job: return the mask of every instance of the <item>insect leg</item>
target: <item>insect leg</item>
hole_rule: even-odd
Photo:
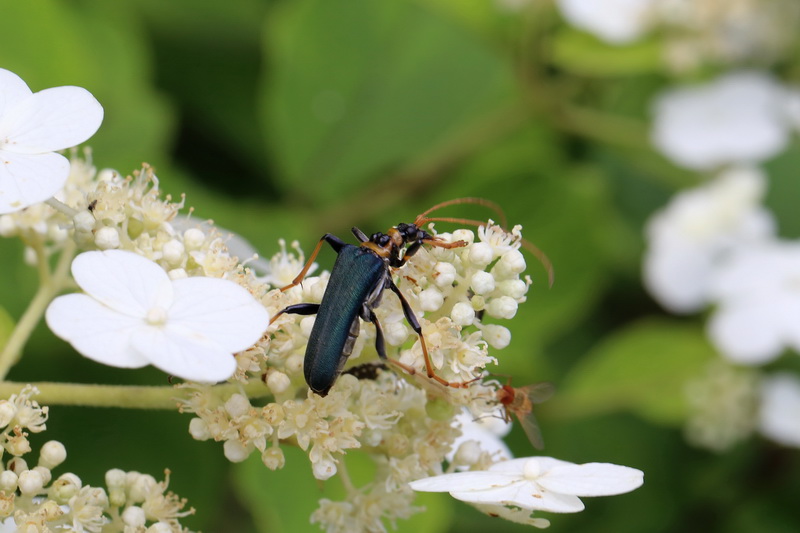
[[[312,315],[318,312],[320,304],[310,303],[301,303],[288,306],[274,315],[270,321],[270,325],[281,315],[286,313],[287,314]]]
[[[420,324],[416,317],[414,312],[400,290],[391,279],[387,279],[387,285],[398,297],[401,303],[405,317],[413,329],[418,335],[422,349],[428,378],[432,379],[445,386],[456,388],[467,388],[469,384],[479,378],[465,382],[450,382],[445,380],[437,375],[434,370],[428,353],[427,348]],[[412,375],[416,373],[414,368],[392,360],[393,363],[402,368]]]
[[[354,227],[350,229],[354,235],[359,241],[360,242],[367,242],[370,240],[369,238],[363,231],[356,227]]]
[[[300,284],[311,267],[322,246],[323,242],[328,242],[337,254],[346,243],[332,234],[326,233],[318,242],[304,267],[294,280],[289,284],[281,288],[281,292],[285,292],[287,290]]]
[[[377,353],[381,359],[386,360],[388,359],[385,348],[385,340],[381,325],[375,313],[371,308],[367,308],[368,313],[366,318],[375,326],[376,336],[375,345]]]

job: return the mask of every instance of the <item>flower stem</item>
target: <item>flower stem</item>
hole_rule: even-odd
[[[67,241],[52,277],[49,274],[46,268],[40,268],[39,274],[40,280],[39,288],[25,311],[18,322],[8,341],[0,354],[0,380],[5,379],[12,366],[17,362],[27,341],[44,313],[49,303],[65,285],[68,279],[67,272],[75,251],[75,244],[71,241]],[[38,263],[46,265],[46,257],[42,254],[38,254]]]
[[[134,409],[154,409],[175,410],[178,399],[187,397],[190,393],[190,389],[182,389],[171,386],[139,386],[105,385],[47,382],[29,383],[40,391],[35,400],[44,406],[63,405],[91,407],[110,407]],[[271,396],[270,390],[258,379],[254,379],[243,386],[239,383],[227,383],[213,387],[214,393],[224,397],[243,389],[249,398],[259,398]],[[28,383],[14,382],[0,382],[0,398],[5,398],[17,393]]]
[[[78,211],[60,201],[53,197],[44,202],[49,205],[53,208],[62,213],[71,219],[78,213]]]

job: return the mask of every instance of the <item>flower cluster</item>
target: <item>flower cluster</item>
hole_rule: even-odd
[[[54,478],[53,471],[66,461],[67,453],[64,445],[57,441],[49,441],[42,445],[35,467],[26,456],[33,452],[26,438],[26,430],[35,433],[44,432],[48,408],[40,406],[33,398],[39,391],[27,385],[20,393],[0,402],[0,425],[3,429],[2,453],[11,456],[4,464],[0,476],[0,531],[20,531],[42,533],[63,529],[94,532],[106,531],[111,532],[182,533],[190,531],[180,525],[179,519],[195,512],[184,509],[186,502],[167,490],[168,481],[158,482],[150,475],[113,469],[106,472],[106,488],[86,486],[77,474],[66,472]]]

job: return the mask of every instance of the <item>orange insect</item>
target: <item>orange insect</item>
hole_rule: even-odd
[[[544,402],[552,396],[555,390],[553,384],[549,382],[541,382],[517,388],[512,387],[510,383],[503,386],[497,390],[497,401],[504,406],[504,418],[506,422],[511,422],[511,414],[515,415],[531,443],[535,448],[540,450],[544,448],[542,435],[537,421],[533,413],[533,405]]]

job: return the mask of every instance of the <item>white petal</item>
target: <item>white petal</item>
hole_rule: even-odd
[[[620,494],[632,491],[643,484],[643,472],[629,467],[605,463],[588,463],[588,464],[564,466],[554,468],[538,478],[537,481],[540,486],[554,492],[579,496],[602,496]]]
[[[708,324],[709,335],[712,341],[722,353],[730,360],[736,363],[755,365],[767,363],[777,357],[783,349],[781,333],[778,329],[780,322],[776,317],[774,306],[768,303],[756,304],[756,302],[739,302],[738,304],[720,308],[711,318]]]
[[[77,256],[72,264],[72,273],[79,286],[88,294],[105,305],[119,312],[138,317],[144,317],[149,309],[158,306],[168,308],[173,300],[173,289],[167,273],[155,263],[135,253],[121,250],[108,250],[103,252],[97,251],[86,252]]]
[[[0,69],[0,122],[2,119],[3,115],[17,103],[32,94],[29,88],[21,78],[12,72],[5,69]],[[0,138],[4,138],[4,132],[0,131]]]
[[[485,471],[468,471],[464,472],[446,474],[425,478],[410,482],[409,485],[413,490],[427,492],[449,492],[457,490],[461,492],[490,490],[520,481],[520,475],[497,474]]]
[[[549,527],[550,521],[543,518],[532,518],[530,509],[522,509],[507,507],[502,505],[484,504],[473,504],[478,510],[490,516],[502,518],[509,521],[526,525],[530,525],[539,528],[545,528]]]
[[[538,465],[539,470],[543,473],[553,468],[560,466],[574,465],[574,463],[564,461],[550,457],[542,456],[519,458],[506,461],[501,461],[490,466],[488,470],[492,472],[516,473],[517,475],[522,476],[526,465],[530,460],[535,460]]]
[[[48,199],[55,195],[65,185],[69,172],[69,162],[65,157],[54,153],[34,155],[22,154],[0,150],[0,214],[11,213]]]
[[[173,281],[175,299],[169,310],[169,324],[175,324],[200,333],[226,349],[230,354],[247,349],[260,339],[269,324],[269,315],[265,308],[244,288],[229,280],[201,277],[194,277]]]
[[[51,303],[46,312],[46,321],[51,330],[58,336],[69,342],[79,353],[95,361],[112,366],[128,368],[138,368],[146,365],[150,362],[132,350],[129,339],[141,325],[141,321],[111,310],[88,296],[81,294],[71,294],[58,297]]]
[[[236,361],[232,354],[224,348],[203,337],[181,329],[175,328],[169,324],[164,327],[151,326],[141,329],[132,339],[133,347],[154,366],[174,376],[193,381],[212,383],[228,379],[236,371]]]
[[[759,429],[767,437],[786,446],[800,447],[800,381],[795,374],[787,373],[779,373],[765,379],[762,388],[762,400],[759,412]]]
[[[584,509],[584,505],[577,496],[569,494],[563,494],[541,490],[536,482],[519,480],[511,485],[480,491],[451,491],[450,494],[457,499],[472,503],[513,505],[528,509],[562,513],[578,512]]]
[[[41,153],[65,149],[80,144],[92,136],[98,130],[103,118],[103,108],[95,98],[83,88],[68,86],[48,89],[38,92],[19,102],[5,113],[0,121],[0,132],[4,133],[3,148],[11,151],[26,153]]]

